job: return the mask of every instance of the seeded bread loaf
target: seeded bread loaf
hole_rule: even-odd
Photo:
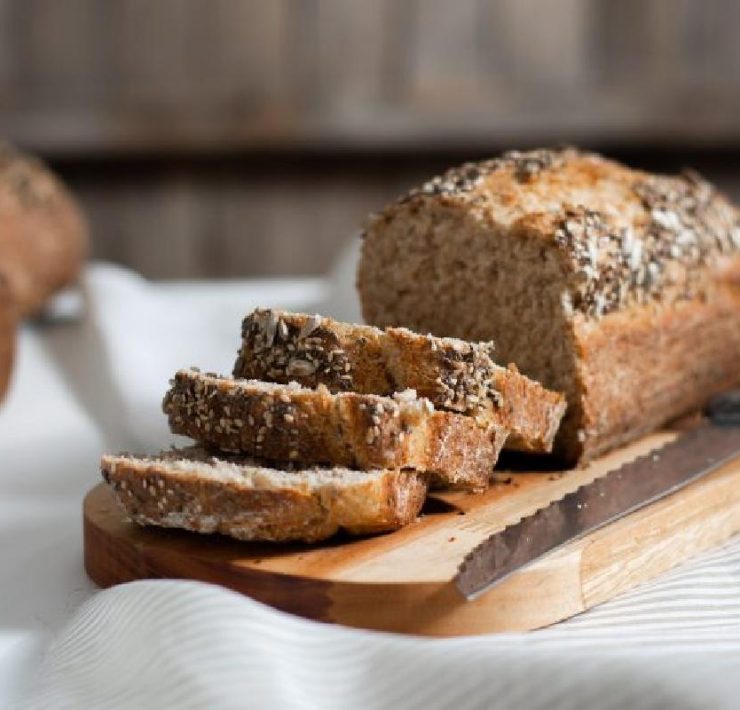
[[[4,397],[9,385],[13,365],[16,330],[16,310],[12,295],[5,279],[0,273],[0,402]]]
[[[424,476],[412,471],[388,470],[357,471],[338,468],[310,468],[291,470],[269,468],[256,462],[225,455],[214,456],[198,447],[162,452],[154,457],[103,456],[100,470],[122,509],[138,524],[184,529],[201,533],[221,533],[241,540],[315,542],[330,537],[340,530],[359,535],[394,530],[413,521],[422,507],[427,485]]]
[[[52,294],[74,281],[79,274],[87,251],[87,227],[76,202],[62,184],[39,161],[20,154],[6,145],[0,143],[0,270],[8,280],[21,316],[31,315],[39,311]]]
[[[233,376],[282,383],[293,381],[312,389],[323,383],[331,392],[352,391],[365,394],[387,395],[410,388],[431,401],[436,407],[475,416],[510,431],[504,447],[527,451],[549,452],[565,407],[564,397],[519,374],[515,367],[504,368],[494,363],[494,342],[473,343],[451,338],[439,338],[417,334],[404,328],[389,328],[384,331],[371,326],[341,323],[326,317],[259,308],[245,318],[242,325],[242,343],[233,372]]]
[[[567,396],[568,410],[554,448],[569,462],[583,461],[623,443],[699,405],[714,392],[740,383],[740,225],[737,209],[694,172],[675,177],[651,175],[587,153],[566,149],[508,153],[500,158],[459,167],[413,191],[367,222],[357,282],[366,321],[380,327],[399,326],[472,340],[496,339],[497,355],[502,362],[516,362],[523,373]]]
[[[412,390],[389,397],[351,393],[332,394],[323,385],[315,390],[304,388],[297,384],[283,385],[251,380],[224,378],[191,370],[181,370],[176,375],[163,403],[173,433],[188,436],[207,446],[269,459],[344,466],[362,469],[385,468],[393,469],[410,468],[430,474],[433,482],[439,485],[476,490],[485,488],[506,435],[505,431],[494,426],[482,426],[472,417],[436,410],[427,399],[418,399]]]

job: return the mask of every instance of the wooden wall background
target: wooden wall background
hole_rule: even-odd
[[[96,255],[129,264],[153,277],[218,276],[322,272],[365,214],[420,179],[455,161],[513,148],[567,141],[605,150],[644,166],[671,169],[693,163],[740,199],[740,2],[729,0],[0,0],[0,134],[49,159],[80,194],[93,223]]]

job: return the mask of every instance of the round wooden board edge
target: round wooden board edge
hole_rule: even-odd
[[[224,560],[219,551],[224,545],[248,544],[181,531],[150,530],[125,522],[125,514],[119,511],[107,486],[99,484],[86,495],[84,507],[84,550],[86,571],[94,581],[104,587],[139,579],[165,578],[190,579],[219,584],[287,612],[313,619],[369,629],[432,636],[451,636],[532,630],[553,624],[576,615],[662,573],[702,551],[719,544],[740,530],[740,461],[735,461],[696,483],[559,550],[520,571],[474,601],[466,601],[450,581],[443,583],[412,582],[378,583],[323,579],[258,569]],[[196,546],[216,554],[186,552],[183,540],[197,541]],[[178,544],[167,544],[167,532],[173,532]]]

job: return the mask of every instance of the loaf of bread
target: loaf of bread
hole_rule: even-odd
[[[447,487],[481,490],[486,487],[507,432],[492,425],[483,426],[473,417],[437,410],[427,399],[419,398],[411,391],[385,397],[351,392],[332,394],[322,385],[316,390],[304,388],[296,383],[281,385],[252,380],[224,378],[190,369],[177,372],[162,404],[172,431],[223,451],[238,452],[271,460],[333,465],[362,469],[411,469],[430,474],[432,482]]]
[[[425,477],[413,471],[387,470],[356,471],[338,468],[308,468],[283,470],[225,454],[214,455],[200,448],[167,451],[152,457],[104,456],[101,462],[102,476],[114,492],[117,502],[130,518],[138,524],[184,529],[202,533],[221,533],[241,540],[314,542],[330,537],[341,529],[356,535],[394,530],[413,521],[419,513],[425,498],[427,485]]]
[[[16,309],[12,294],[5,278],[0,272],[0,402],[4,398],[9,384],[13,366],[16,331]]]
[[[395,326],[470,340],[495,339],[500,362],[515,362],[522,372],[549,388],[566,393],[568,409],[554,446],[569,463],[586,460],[632,439],[701,404],[713,393],[740,383],[740,222],[736,208],[694,172],[672,177],[647,174],[588,153],[567,149],[505,153],[501,158],[460,166],[416,189],[367,221],[357,282],[366,321],[380,327]]]
[[[245,318],[242,325],[242,343],[233,372],[233,376],[282,383],[293,381],[311,389],[323,384],[332,392],[352,391],[356,393],[386,395],[409,389],[430,400],[436,407],[473,416],[510,432],[504,447],[525,451],[549,452],[565,408],[564,397],[519,374],[515,368],[504,368],[494,363],[494,342],[471,343],[457,339],[421,335],[404,328],[389,328],[384,331],[371,326],[342,323],[326,317],[259,308]]]
[[[75,201],[62,184],[38,161],[23,155],[4,144],[0,144],[0,271],[5,275],[13,292],[20,316],[32,315],[40,310],[52,294],[74,281],[78,276],[87,251],[87,225]]]

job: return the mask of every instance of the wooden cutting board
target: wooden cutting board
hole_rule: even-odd
[[[181,531],[137,527],[118,510],[107,487],[102,483],[87,495],[84,505],[85,567],[91,578],[103,587],[144,578],[195,579],[222,585],[286,611],[319,620],[372,629],[440,636],[528,630],[546,626],[584,611],[660,574],[705,549],[718,545],[740,530],[740,458],[685,489],[565,547],[519,571],[472,603],[462,599],[451,581],[463,556],[485,537],[612,469],[670,440],[675,434],[663,431],[592,463],[588,468],[566,472],[498,472],[490,491],[480,495],[457,493],[434,494],[418,522],[396,533],[361,539],[342,538],[318,545],[274,545],[249,543]]]

